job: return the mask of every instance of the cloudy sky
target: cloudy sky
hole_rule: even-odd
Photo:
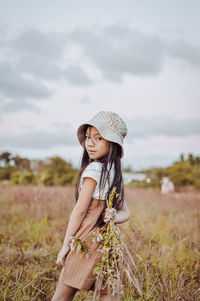
[[[199,0],[171,0],[167,1],[157,0],[124,0],[72,0],[49,1],[29,0],[7,1],[0,0],[0,151],[10,151],[13,155],[17,154],[31,158],[46,158],[50,156],[58,155],[78,166],[82,151],[76,136],[77,127],[88,120],[100,110],[116,111],[124,120],[128,128],[128,134],[124,141],[125,154],[121,164],[125,167],[129,165],[135,170],[156,166],[167,166],[179,158],[180,153],[189,153],[198,154],[200,150],[200,22],[199,14],[200,6]]]

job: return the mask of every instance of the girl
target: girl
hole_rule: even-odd
[[[99,241],[94,244],[90,243],[92,235],[98,235],[105,226],[108,221],[113,218],[115,223],[121,223],[129,220],[129,212],[126,204],[124,200],[124,189],[121,168],[121,158],[124,154],[123,147],[123,140],[127,133],[127,128],[125,123],[116,113],[108,111],[101,111],[85,124],[83,124],[78,128],[77,135],[80,143],[84,149],[82,157],[81,166],[76,185],[76,204],[71,214],[68,225],[63,245],[58,255],[56,263],[62,267],[57,286],[56,291],[51,301],[68,301],[72,300],[77,290],[94,290],[95,284],[95,275],[92,273],[96,265],[101,259],[102,255]],[[85,242],[88,251],[87,256],[82,256],[74,250],[74,237],[78,238]],[[117,193],[119,193],[121,198],[114,198],[113,207],[115,208],[110,209],[106,208],[106,199],[114,186],[117,186]],[[119,300],[119,295],[112,296],[106,289],[101,291],[101,301],[112,300]]]

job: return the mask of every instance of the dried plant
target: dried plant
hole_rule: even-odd
[[[87,259],[89,256],[88,249],[86,244],[85,241],[81,240],[81,239],[74,236],[70,238],[71,243],[70,244],[70,249],[72,250],[76,250],[77,253],[81,251],[81,257],[84,254],[86,257]]]
[[[118,227],[114,223],[114,219],[111,219],[107,224],[107,226],[105,230],[100,231],[100,233],[95,240],[95,236],[91,237],[92,242],[100,241],[102,245],[101,251],[103,254],[100,262],[98,262],[94,270],[94,274],[96,274],[95,290],[93,300],[99,295],[100,291],[107,288],[107,292],[111,294],[111,295],[120,294],[123,287],[122,282],[122,276],[124,272],[127,277],[126,277],[131,284],[134,284],[139,294],[142,295],[141,286],[140,288],[139,282],[135,275],[135,272],[138,272],[134,261],[130,254],[128,248],[123,240],[123,235],[120,231]],[[113,200],[116,194],[116,199],[121,195],[116,193],[117,187],[115,185],[109,195],[109,197],[106,201],[109,209],[113,208]]]

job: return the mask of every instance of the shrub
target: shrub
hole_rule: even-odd
[[[10,183],[12,185],[23,185],[36,184],[36,182],[34,174],[30,172],[14,171],[16,172],[13,172],[11,176]]]

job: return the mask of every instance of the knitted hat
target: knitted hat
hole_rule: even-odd
[[[127,134],[127,128],[125,123],[118,114],[115,113],[110,111],[100,111],[100,112],[96,114],[93,118],[88,121],[87,123],[80,125],[77,131],[77,135],[80,143],[84,148],[85,138],[85,129],[88,124],[97,128],[101,136],[105,139],[116,143],[120,145],[122,150],[121,152],[121,156],[122,158],[124,154],[123,145],[123,140],[124,138]]]

